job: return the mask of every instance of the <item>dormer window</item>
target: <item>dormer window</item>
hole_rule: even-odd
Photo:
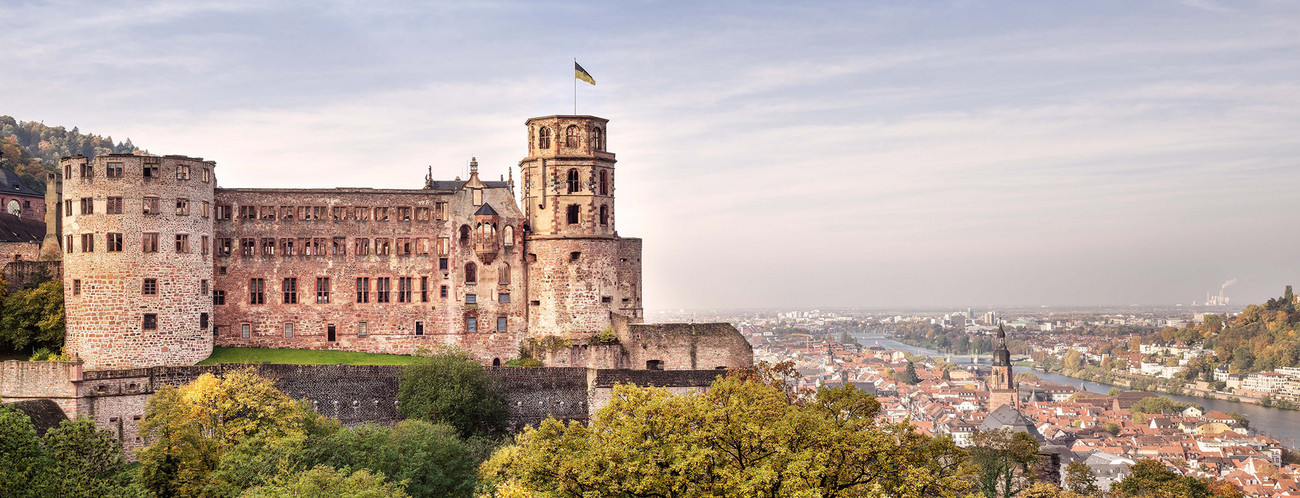
[[[565,135],[565,146],[571,148],[577,148],[579,145],[578,127],[575,125],[571,125],[566,128]]]

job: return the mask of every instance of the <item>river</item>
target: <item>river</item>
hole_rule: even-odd
[[[1264,406],[1256,404],[1159,393],[1175,401],[1195,403],[1202,406],[1207,410],[1215,410],[1241,413],[1249,419],[1251,428],[1273,437],[1289,447],[1297,448],[1296,442],[1300,440],[1300,412]],[[887,349],[899,350],[918,355],[946,358],[946,355],[935,350],[908,345],[889,338],[862,335],[855,338],[864,346],[877,345]],[[1039,378],[1047,381],[1070,385],[1094,392],[1106,393],[1112,388],[1118,387],[1124,391],[1123,387],[1076,379],[1054,373],[1031,371]],[[952,363],[971,364],[971,355],[960,356],[953,355]],[[986,356],[979,361],[989,361]]]

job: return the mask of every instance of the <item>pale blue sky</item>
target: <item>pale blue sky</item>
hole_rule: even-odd
[[[576,56],[599,84],[579,87],[579,111],[610,118],[609,148],[618,154],[618,227],[621,235],[645,237],[646,304],[652,308],[699,307],[1189,303],[1234,277],[1233,304],[1263,301],[1300,277],[1300,5],[1290,1],[1042,2],[525,2],[215,1],[51,2],[0,0],[0,113],[131,139],[155,153],[199,155],[217,161],[222,186],[419,186],[427,164],[442,178],[455,177],[473,155],[489,176],[503,174],[523,156],[526,117],[572,112],[571,60]]]

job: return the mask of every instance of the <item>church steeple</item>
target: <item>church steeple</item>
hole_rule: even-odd
[[[1006,335],[1003,326],[999,324],[999,328],[996,337],[998,341],[996,348],[993,353],[992,365],[996,367],[1003,366],[1011,366],[1010,353],[1006,343]]]

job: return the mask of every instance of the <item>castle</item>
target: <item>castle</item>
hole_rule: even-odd
[[[641,239],[620,237],[615,227],[615,155],[605,149],[608,120],[592,116],[559,115],[527,119],[527,156],[520,161],[521,199],[516,202],[514,180],[483,181],[472,159],[468,180],[434,181],[431,170],[421,189],[273,189],[217,187],[216,162],[185,156],[114,155],[63,158],[61,192],[48,211],[62,222],[45,238],[61,244],[67,325],[66,348],[91,370],[193,365],[209,356],[214,346],[328,349],[385,353],[411,353],[422,347],[458,346],[486,365],[500,365],[526,352],[553,366],[605,369],[698,370],[750,367],[753,349],[729,324],[645,324],[641,288]]]

